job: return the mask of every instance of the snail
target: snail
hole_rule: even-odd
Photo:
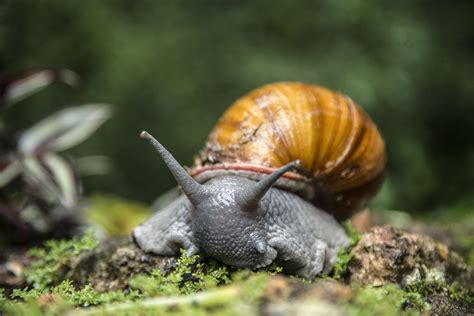
[[[176,200],[157,212],[149,220],[133,230],[133,238],[143,250],[160,255],[177,255],[182,247],[188,255],[200,253],[232,266],[253,269],[266,266],[275,261],[287,272],[312,280],[322,272],[331,270],[337,258],[338,251],[349,245],[349,238],[339,222],[365,207],[382,183],[386,160],[384,142],[375,125],[366,113],[348,97],[318,86],[294,82],[282,82],[263,86],[238,99],[222,116],[209,136],[205,146],[197,156],[189,174],[158,141],[145,131],[140,134],[154,146],[175,178],[183,193]]]

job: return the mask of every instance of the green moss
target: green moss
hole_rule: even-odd
[[[10,294],[10,298],[15,299],[19,299],[27,301],[28,300],[32,299],[36,299],[41,295],[45,292],[44,291],[36,289],[31,289],[27,288],[21,289],[14,289],[11,295]]]
[[[71,281],[65,280],[59,285],[51,290],[52,294],[60,296],[63,300],[72,305],[77,306],[82,306],[84,307],[101,304],[115,302],[121,302],[133,300],[140,298],[141,294],[137,291],[128,291],[127,295],[124,292],[120,291],[96,292],[90,284],[78,290],[75,289]]]
[[[6,303],[7,299],[4,292],[6,291],[2,288],[0,288],[0,310],[1,310],[3,305]]]
[[[255,308],[259,303],[268,284],[269,276],[267,272],[254,272],[247,270],[243,270],[232,274],[233,284],[216,287],[195,293],[184,295],[175,295],[162,297],[156,296],[132,302],[126,303],[105,305],[88,311],[88,314],[96,315],[97,314],[138,314],[149,313],[163,315],[240,315],[247,312],[255,313]]]
[[[402,306],[403,307],[407,309],[414,309],[420,311],[426,311],[431,309],[431,306],[420,293],[412,292],[404,292],[404,298]]]
[[[333,274],[332,272],[333,277],[337,279],[341,279],[347,271],[347,267],[349,263],[353,256],[351,253],[352,248],[357,244],[360,239],[362,235],[358,232],[353,229],[349,221],[346,221],[344,224],[345,229],[349,237],[350,241],[349,247],[342,249],[339,251],[337,260],[333,268]]]
[[[338,257],[333,269],[333,277],[336,279],[341,279],[345,273],[347,269],[348,264],[352,258],[353,256],[348,249],[344,249],[339,252]]]
[[[25,271],[25,276],[28,283],[32,285],[34,289],[42,290],[46,289],[55,283],[59,283],[60,280],[57,279],[58,271],[68,263],[73,257],[77,256],[84,251],[92,250],[97,246],[98,242],[93,236],[93,231],[89,230],[83,237],[76,237],[70,240],[50,240],[45,242],[43,248],[33,248],[29,250],[27,254],[32,257],[32,261]]]
[[[220,266],[213,261],[209,261],[207,265],[203,262],[198,262],[200,256],[196,255],[191,257],[187,256],[183,249],[175,270],[166,276],[158,269],[152,271],[150,275],[137,275],[129,279],[130,287],[140,290],[146,297],[168,295],[188,294],[197,292],[202,290],[214,288],[218,285],[223,284],[229,284],[231,281],[226,267]]]
[[[259,302],[260,298],[262,297],[269,280],[269,274],[264,272],[252,272],[248,270],[242,270],[237,272],[232,276],[235,283],[239,284],[241,288],[241,298],[246,302],[255,304]]]
[[[283,268],[276,263],[277,262],[272,262],[271,264],[257,271],[264,271],[271,275],[276,275],[274,274],[282,273],[283,272]]]
[[[29,314],[34,315],[37,310],[41,315],[48,314],[60,314],[71,311],[75,307],[90,308],[79,311],[95,314],[110,313],[129,313],[149,311],[166,315],[188,314],[193,315],[206,315],[215,313],[227,315],[237,315],[241,313],[237,306],[257,304],[263,295],[270,274],[280,272],[281,268],[275,265],[267,267],[267,271],[254,272],[247,270],[240,270],[231,274],[227,268],[214,261],[200,261],[199,256],[187,257],[183,250],[175,270],[166,276],[158,270],[153,270],[149,275],[137,275],[129,279],[130,289],[125,292],[118,291],[98,292],[90,285],[80,288],[75,288],[70,280],[64,280],[59,285],[53,286],[50,281],[42,288],[15,289],[8,300],[0,291],[0,306],[13,315]],[[48,250],[34,250],[50,257],[41,261],[46,265],[51,265],[52,254],[64,253],[67,248],[69,252],[72,248],[61,242],[60,244],[54,243],[48,243]],[[37,260],[36,270],[32,271],[42,276],[42,268]],[[51,300],[45,305],[38,303],[45,299]],[[89,309],[94,306],[102,306],[95,309]],[[80,242],[90,245],[84,248],[90,249],[91,244]]]
[[[421,312],[428,310],[430,308],[429,304],[426,304],[420,296],[407,293],[394,284],[389,284],[382,287],[358,286],[353,286],[353,291],[354,295],[352,300],[347,304],[345,304],[344,308],[348,315],[384,315],[389,316],[394,315],[417,315]]]
[[[461,287],[456,283],[448,284],[444,276],[444,273],[436,269],[430,269],[423,272],[423,278],[418,270],[414,271],[406,281],[405,291],[412,294],[417,294],[426,297],[434,295],[444,295],[454,300],[472,304],[474,303],[474,293],[467,289]]]
[[[141,297],[141,294],[137,291],[130,291],[126,294],[120,291],[98,292],[90,285],[87,285],[80,289],[76,289],[70,280],[65,280],[58,285],[47,290],[29,289],[28,288],[22,289],[15,289],[10,296],[10,298],[17,302],[23,301],[28,302],[34,300],[36,300],[41,297],[51,296],[55,298],[54,300],[66,303],[73,306],[82,306],[84,307],[113,302],[122,302],[136,299]]]

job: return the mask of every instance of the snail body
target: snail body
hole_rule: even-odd
[[[336,219],[343,219],[366,206],[381,184],[385,165],[384,143],[375,125],[365,113],[347,97],[318,86],[287,82],[267,85],[253,91],[235,102],[221,117],[191,170],[191,176],[181,167],[159,142],[146,132],[141,135],[150,141],[161,155],[183,190],[183,195],[133,231],[134,238],[143,250],[162,255],[173,255],[179,253],[179,248],[185,248],[189,255],[200,252],[232,266],[254,268],[265,266],[276,260],[286,271],[312,280],[319,272],[331,270],[340,249],[349,245],[348,237]]]

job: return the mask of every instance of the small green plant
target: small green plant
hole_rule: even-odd
[[[70,240],[50,240],[45,242],[43,248],[33,248],[29,250],[27,254],[32,257],[32,261],[25,271],[26,281],[34,287],[32,288],[42,291],[46,290],[50,286],[59,281],[57,278],[57,272],[68,263],[72,256],[76,256],[84,251],[88,251],[93,249],[97,246],[98,242],[94,237],[94,232],[90,229],[83,237],[75,237]]]

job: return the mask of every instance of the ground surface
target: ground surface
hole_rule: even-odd
[[[246,308],[250,314],[277,315],[326,313],[332,315],[395,315],[400,313],[413,314],[452,315],[474,314],[474,278],[472,269],[463,257],[470,257],[469,248],[455,236],[451,226],[443,227],[412,222],[408,230],[397,229],[388,225],[374,226],[360,236],[350,251],[341,255],[333,273],[319,278],[312,283],[280,273],[266,271],[255,273],[236,271],[212,261],[195,258],[191,260],[173,257],[159,257],[142,252],[129,238],[114,239],[102,242],[96,246],[77,240],[85,249],[65,257],[61,251],[77,250],[75,245],[54,244],[45,252],[38,255],[44,259],[38,265],[38,256],[11,255],[0,267],[0,287],[5,288],[5,297],[15,288],[27,286],[44,287],[39,293],[18,294],[15,308],[11,302],[4,306],[5,310],[15,312],[21,301],[33,297],[41,313],[57,313],[51,306],[62,306],[60,311],[70,313],[110,313],[153,310],[158,309],[165,313],[176,314],[193,312],[197,313],[235,314]],[[462,227],[467,230],[472,223],[467,222]],[[31,257],[37,264],[31,270]],[[47,255],[55,252],[60,259]],[[71,280],[70,284],[64,285],[64,280]],[[430,235],[444,242],[437,242]],[[87,305],[98,305],[92,308]]]

